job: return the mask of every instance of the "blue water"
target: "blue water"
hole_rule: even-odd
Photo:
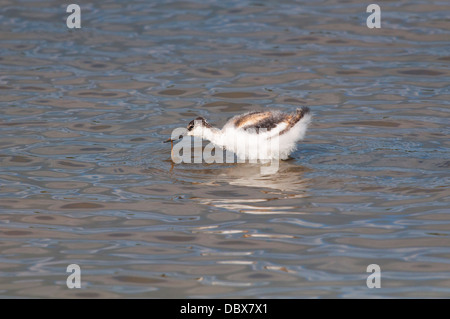
[[[381,3],[381,29],[367,29],[366,3],[331,1],[247,1],[188,1],[109,1],[98,3],[81,1],[81,29],[68,30],[66,6],[58,2],[23,1],[5,2],[0,7],[0,296],[6,298],[231,298],[392,298],[445,298],[450,296],[449,133],[449,50],[448,5],[444,2],[417,1]],[[281,162],[278,173],[263,177],[257,164],[172,164],[169,145],[162,143],[175,128],[183,127],[200,114],[219,127],[236,114],[252,110],[275,109],[289,111],[306,104],[315,116],[306,137],[289,161]],[[69,289],[66,284],[68,264],[78,264],[81,269],[81,289]],[[366,282],[370,263],[381,268],[381,288],[368,289]]]

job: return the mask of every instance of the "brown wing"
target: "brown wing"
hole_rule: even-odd
[[[309,107],[302,107],[297,109],[295,113],[291,114],[288,114],[280,112],[267,112],[257,111],[248,113],[235,118],[234,123],[235,128],[241,128],[245,130],[259,130],[261,127],[269,131],[274,128],[281,123],[285,123],[286,127],[279,133],[280,135],[285,133],[299,122],[309,111]]]
[[[289,115],[278,112],[264,112],[257,111],[245,114],[237,118],[234,122],[234,126],[237,128],[241,128],[245,130],[257,130],[261,128],[267,129],[269,131],[274,128],[280,123],[286,120]]]

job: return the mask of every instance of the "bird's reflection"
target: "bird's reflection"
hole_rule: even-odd
[[[189,180],[196,185],[203,184],[213,190],[216,185],[222,188],[221,196],[208,196],[203,192],[194,198],[200,203],[222,209],[251,214],[301,214],[298,205],[292,205],[293,200],[286,205],[278,201],[272,205],[268,205],[270,201],[301,198],[306,197],[308,181],[303,175],[310,169],[298,164],[295,160],[281,161],[277,171],[272,174],[261,174],[261,164],[240,163],[204,165],[200,164],[182,164],[176,165],[172,171],[172,176],[185,181]],[[235,196],[235,191],[241,195],[248,194],[248,196]]]
[[[303,176],[303,175],[307,169],[305,167],[291,163],[282,161],[279,166],[276,172],[269,174],[261,174],[261,165],[255,164],[242,164],[229,168],[227,168],[223,175],[225,181],[232,185],[251,187],[266,188],[282,192],[290,192],[299,193],[304,192],[306,185],[306,181]]]

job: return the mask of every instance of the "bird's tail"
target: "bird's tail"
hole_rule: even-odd
[[[311,119],[310,109],[306,106],[302,106],[302,107],[297,109],[295,114],[291,115],[289,120],[288,121],[288,125],[284,130],[280,132],[280,135],[286,133],[293,127],[302,120],[302,119],[306,121],[306,128],[309,123]]]
[[[297,109],[296,112],[297,113],[293,116],[291,121],[293,124],[294,125],[303,118],[307,115],[310,115],[310,109],[306,106],[302,106],[302,107]]]

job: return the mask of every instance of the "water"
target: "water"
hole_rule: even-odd
[[[0,291],[2,297],[206,298],[399,297],[450,297],[449,130],[450,29],[448,3],[423,1],[381,3],[381,29],[366,28],[366,5],[357,1],[249,1],[127,1],[77,2],[81,8],[81,29],[69,30],[66,26],[66,6],[57,1],[2,1],[0,12]],[[305,139],[290,161],[281,162],[278,173],[262,177],[256,164],[171,164],[169,145],[160,143],[199,114],[220,127],[232,116],[246,111],[273,108],[290,111],[307,104],[315,116]],[[80,265],[82,289],[67,289],[68,264]],[[381,289],[369,289],[366,284],[370,263],[381,267]]]

